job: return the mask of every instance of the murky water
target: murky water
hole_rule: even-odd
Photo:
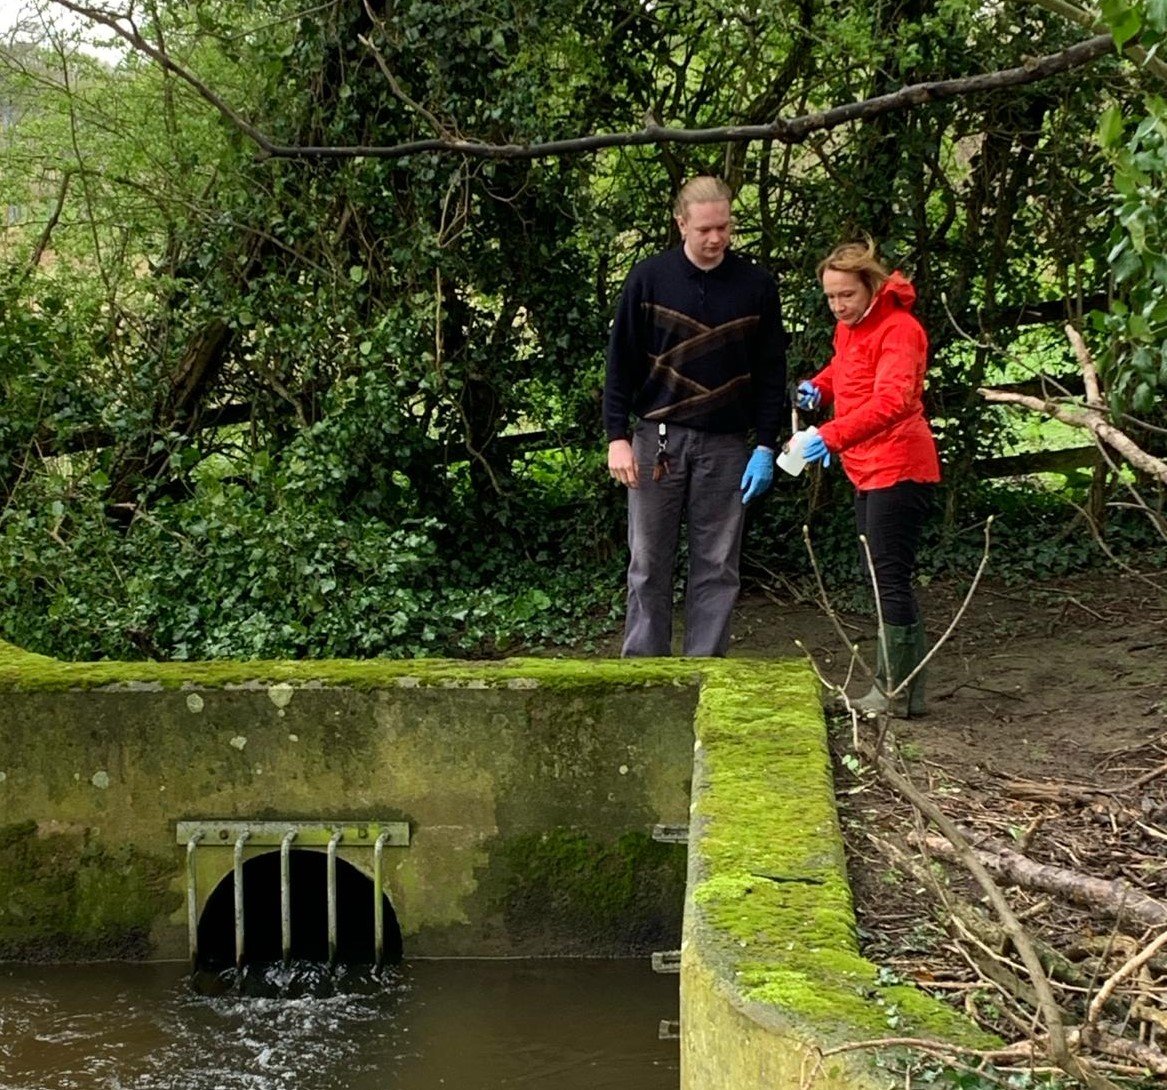
[[[371,1090],[398,1086],[410,1090],[488,1090],[499,1086],[562,1090],[674,1090],[678,1083],[678,1042],[658,1040],[659,1020],[677,1018],[677,977],[654,975],[646,959],[622,961],[443,961],[410,963],[379,981],[353,970],[335,982],[325,973],[304,968],[284,975],[269,973],[251,995],[220,984],[220,994],[199,994],[180,965],[0,966],[0,1090]]]

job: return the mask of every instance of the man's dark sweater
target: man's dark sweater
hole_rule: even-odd
[[[651,422],[671,422],[716,433],[744,432],[754,428],[758,444],[775,448],[785,406],[785,343],[776,284],[768,273],[748,259],[728,250],[716,268],[706,271],[693,264],[680,246],[636,264],[630,273],[619,303],[609,343],[604,400],[604,423],[609,440],[627,437],[630,414]]]

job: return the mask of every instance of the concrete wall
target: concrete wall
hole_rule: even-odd
[[[577,665],[509,664],[494,670],[447,664],[351,664],[346,675],[314,680],[312,664],[282,664],[294,679],[272,680],[272,665],[237,666],[214,682],[202,667],[88,664],[72,673],[10,652],[0,694],[0,957],[182,956],[186,953],[185,847],[176,842],[176,822],[197,819],[408,821],[411,846],[386,849],[386,888],[401,926],[407,955],[596,954],[643,952],[678,942],[685,870],[684,848],[651,841],[653,823],[686,820],[696,685],[676,683],[676,668],[622,683],[595,678]],[[197,849],[200,907],[232,865],[231,844]],[[369,873],[372,850],[341,845],[340,856]],[[247,848],[245,858],[273,849]]]

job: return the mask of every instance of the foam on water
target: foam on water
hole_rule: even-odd
[[[106,1009],[89,1014],[37,992],[5,993],[0,1008],[0,1089],[12,1090],[302,1090],[307,1080],[335,1086],[361,1073],[361,1056],[382,1051],[369,1044],[393,1032],[395,1008],[408,989],[399,973],[377,977],[368,972],[331,973],[323,966],[299,966],[250,972],[236,980],[234,974],[183,980],[158,1002],[143,1002],[144,997],[121,989]]]

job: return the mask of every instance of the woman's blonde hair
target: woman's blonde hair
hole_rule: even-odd
[[[700,203],[732,200],[732,191],[727,183],[721,179],[710,175],[699,175],[687,181],[678,192],[674,204],[674,214],[681,219],[687,218],[689,208],[692,204]]]
[[[825,272],[829,270],[852,273],[858,276],[870,294],[874,296],[890,275],[889,271],[877,256],[875,242],[865,234],[863,242],[849,242],[838,245],[817,266],[816,275],[821,284]]]

